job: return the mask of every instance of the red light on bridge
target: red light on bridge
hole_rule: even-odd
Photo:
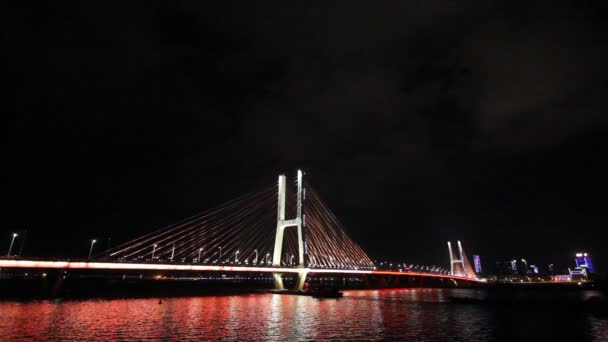
[[[462,276],[458,276],[413,272],[365,270],[331,269],[296,268],[276,267],[227,266],[211,265],[195,265],[155,264],[121,263],[87,262],[47,261],[15,260],[0,260],[0,267],[15,268],[38,268],[61,269],[95,269],[118,270],[145,270],[174,271],[211,271],[234,272],[288,273],[299,273],[304,272],[314,274],[371,274],[386,275],[409,276],[417,276],[435,278],[440,278],[478,282],[482,280]]]

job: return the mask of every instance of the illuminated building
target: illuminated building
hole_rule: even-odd
[[[594,270],[591,258],[589,254],[587,253],[576,253],[575,257],[576,267],[579,268],[584,268],[586,271],[586,273],[594,273]]]
[[[510,262],[512,270],[512,274],[517,275],[521,275],[523,276],[529,273],[528,268],[527,261],[524,259],[516,260],[518,259],[514,259],[510,261]]]
[[[482,268],[481,264],[480,257],[479,255],[473,255],[474,264],[475,272],[475,273],[479,274],[482,273]]]
[[[585,279],[588,277],[587,270],[586,268],[582,267],[577,267],[573,269],[568,269],[571,280],[578,280]]]
[[[510,260],[501,262],[497,262],[497,274],[503,276],[524,276],[531,272],[529,272],[527,263],[525,259],[514,259]]]
[[[525,275],[529,273],[529,270],[527,261],[525,259],[521,259],[521,263],[518,263],[518,268],[517,266],[518,272],[518,274],[523,275]]]
[[[523,269],[521,261],[516,259],[512,259],[514,260],[500,261],[496,262],[496,270],[498,275],[503,276],[510,276],[521,275]],[[523,274],[526,275],[525,271]]]

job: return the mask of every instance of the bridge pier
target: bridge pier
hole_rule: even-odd
[[[307,275],[307,271],[303,270],[297,273],[297,275],[294,290],[299,291],[304,291],[304,286],[306,281]],[[273,273],[274,287],[275,290],[285,290],[285,286],[282,277],[283,273]]]
[[[282,273],[273,273],[274,285],[275,290],[285,290],[284,285],[282,277]]]
[[[304,287],[306,280],[307,276],[307,272],[303,270],[303,271],[298,272],[297,280],[296,282],[296,286],[295,290],[300,291],[304,291]]]

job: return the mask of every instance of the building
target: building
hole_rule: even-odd
[[[529,269],[527,261],[525,259],[521,259],[521,262],[517,262],[517,273],[520,275],[524,276],[530,273],[530,269]]]
[[[510,276],[525,275],[527,272],[525,268],[528,266],[517,259],[511,259],[513,260],[502,261],[496,262],[496,267],[497,275],[502,276]]]
[[[533,275],[538,275],[540,273],[539,269],[540,268],[535,265],[530,265],[530,273],[535,274]]]
[[[561,282],[568,282],[572,280],[570,276],[571,275],[554,275],[553,278],[554,281]]]
[[[499,261],[497,262],[496,263],[496,274],[499,276],[511,276],[515,274],[514,270],[513,269],[511,261]]]
[[[474,265],[475,273],[477,274],[481,274],[482,272],[482,268],[481,264],[480,257],[479,255],[473,255]]]
[[[588,278],[587,269],[583,267],[577,267],[573,269],[568,269],[571,280],[583,280],[587,278]]]
[[[587,274],[592,273],[594,273],[594,270],[591,258],[589,254],[587,253],[576,253],[575,256],[576,267],[579,268],[585,269]]]

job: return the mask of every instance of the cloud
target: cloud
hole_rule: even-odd
[[[586,131],[589,127],[607,124],[599,112],[605,105],[603,93],[607,86],[608,69],[602,61],[608,57],[608,41],[597,40],[597,31],[607,28],[590,23],[584,12],[562,6],[553,6],[549,8],[534,8],[527,12],[505,13],[483,24],[463,41],[462,57],[473,76],[477,93],[476,102],[476,124],[480,133],[480,142],[484,148],[514,151],[542,148],[560,143],[570,136]]]
[[[250,41],[250,49],[236,61],[279,61],[281,75],[271,87],[273,91],[258,99],[248,113],[254,117],[243,129],[262,133],[269,138],[259,137],[261,144],[282,141],[289,153],[304,153],[295,142],[307,140],[307,147],[340,146],[356,137],[367,138],[372,150],[387,148],[397,154],[401,145],[418,144],[423,151],[430,145],[439,152],[450,148],[478,150],[526,150],[555,144],[589,126],[604,123],[588,110],[576,111],[576,106],[589,106],[599,102],[584,91],[598,78],[604,77],[605,68],[599,67],[606,56],[606,45],[591,39],[592,28],[579,13],[558,3],[551,8],[531,8],[523,15],[519,6],[492,6],[479,2],[466,7],[456,6],[451,2],[435,2],[426,4],[397,4],[373,6],[354,4],[347,6],[295,6],[261,9],[254,5],[227,10],[221,28]],[[329,155],[340,152],[327,148],[322,150]],[[564,102],[572,103],[567,111],[560,104]]]

